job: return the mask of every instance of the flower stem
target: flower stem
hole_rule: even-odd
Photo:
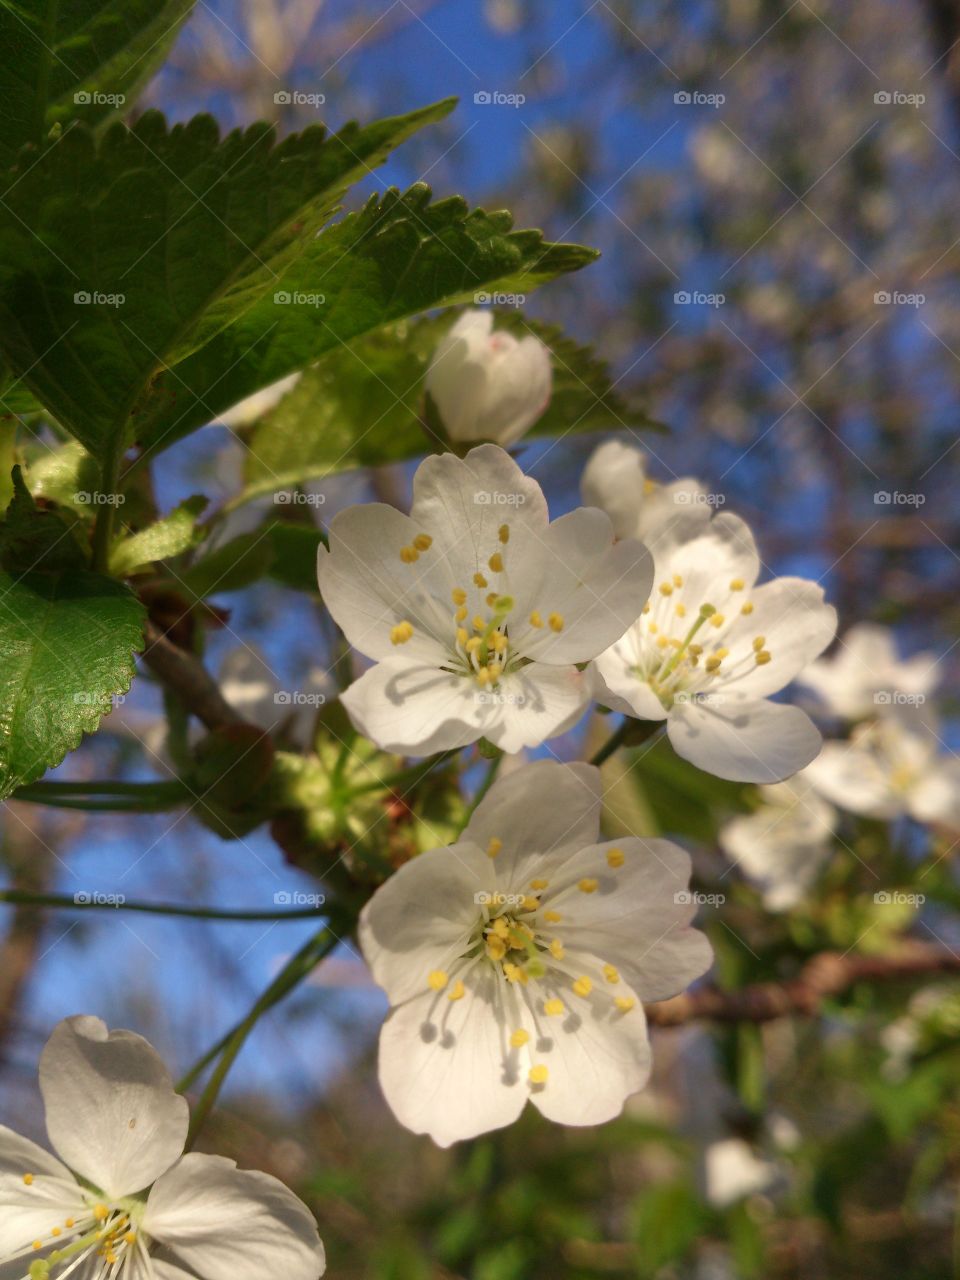
[[[88,811],[153,812],[174,808],[190,799],[192,793],[186,785],[177,779],[163,782],[142,783],[113,781],[95,782],[38,782],[19,788],[11,798],[50,806]]]
[[[119,483],[121,453],[119,447],[114,446],[109,449],[102,465],[101,474],[101,504],[97,513],[93,534],[92,547],[92,569],[102,573],[108,573],[110,544],[112,540],[114,518],[117,504],[115,500]]]
[[[171,904],[134,901],[115,902],[101,901],[79,902],[72,896],[56,894],[37,894],[16,890],[0,890],[0,904],[90,910],[120,910],[142,913],[194,919],[208,919],[243,922],[296,920],[316,918],[318,910],[314,907],[278,912],[235,910],[224,910],[201,906],[194,907]]]
[[[618,728],[599,749],[590,760],[590,764],[599,767],[624,743],[630,722],[625,719]]]

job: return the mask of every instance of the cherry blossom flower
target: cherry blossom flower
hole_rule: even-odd
[[[599,507],[610,517],[618,538],[634,537],[644,542],[665,522],[679,514],[687,514],[706,521],[713,512],[701,483],[692,477],[683,477],[666,484],[659,484],[647,475],[647,454],[641,449],[613,439],[598,447],[589,459],[581,480],[581,493],[585,505]]]
[[[938,683],[937,661],[933,653],[920,653],[909,659],[899,659],[892,634],[888,628],[863,622],[853,627],[844,635],[835,654],[812,663],[797,678],[797,683],[816,692],[831,713],[842,718],[854,720],[875,716],[883,706],[922,704]]]
[[[485,444],[460,459],[451,454],[427,458],[416,471],[411,515],[382,504],[365,504],[344,509],[330,522],[328,551],[321,549],[318,565],[320,589],[328,609],[352,645],[376,663],[341,695],[355,728],[386,750],[426,755],[486,738],[509,753],[539,744],[575,724],[590,700],[588,681],[575,664],[587,662],[620,637],[638,613],[650,589],[653,562],[642,544],[629,540],[615,543],[609,519],[596,509],[579,509],[550,523],[543,492],[501,448]]]
[[[147,1041],[127,1030],[111,1031],[96,1017],[78,1016],[58,1023],[40,1057],[40,1079],[48,1136],[59,1159],[23,1136],[0,1126],[0,1274],[32,1280],[204,1280],[258,1280],[272,1274],[290,1280],[315,1280],[325,1271],[324,1251],[311,1213],[282,1183],[265,1173],[239,1170],[233,1161],[213,1155],[182,1154],[188,1128],[188,1103],[176,1093],[161,1059]]]
[[[742,519],[726,512],[706,522],[695,514],[676,516],[648,539],[655,566],[653,591],[636,623],[594,663],[595,697],[610,708],[648,721],[665,720],[670,741],[678,754],[705,771],[730,780],[765,782],[781,781],[809,763],[821,746],[821,736],[807,715],[798,708],[769,701],[768,696],[783,688],[825,648],[835,633],[836,614],[815,582],[787,576],[756,586],[760,562],[751,531]]]
[[[435,404],[450,440],[462,443],[490,441],[506,446],[517,441],[544,412],[551,398],[552,370],[550,352],[536,336],[529,334],[518,340],[511,333],[493,328],[494,315],[490,310],[466,310],[437,345],[426,379],[426,389]]]
[[[705,971],[712,959],[705,935],[690,927],[689,856],[671,842],[655,839],[599,840],[600,780],[597,768],[539,760],[498,781],[481,801],[457,844],[423,853],[399,869],[376,893],[362,913],[359,937],[365,957],[393,1007],[381,1033],[379,1071],[385,1098],[402,1124],[444,1146],[514,1122],[529,1100],[548,1119],[570,1125],[596,1125],[619,1114],[626,1097],[645,1086],[652,1060],[642,1002],[674,996]]]
[[[759,788],[760,805],[752,814],[735,817],[721,827],[718,837],[723,852],[761,890],[764,905],[771,911],[786,911],[797,905],[812,885],[832,850],[831,838],[837,821],[835,809],[816,793],[807,777],[802,773],[789,780]]]

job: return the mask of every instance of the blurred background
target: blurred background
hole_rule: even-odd
[[[443,124],[415,136],[359,194],[419,180],[488,208],[511,208],[518,224],[602,249],[600,263],[540,291],[526,310],[594,346],[667,431],[642,436],[657,480],[691,474],[754,528],[766,570],[821,579],[845,627],[866,618],[894,625],[902,653],[931,650],[940,664],[944,744],[957,747],[960,592],[957,387],[960,374],[960,6],[953,0],[705,0],[678,5],[659,0],[201,0],[144,101],[179,121],[210,110],[225,129],[268,117],[283,131],[395,114],[454,93],[461,105]],[[300,992],[261,1024],[236,1067],[208,1137],[216,1149],[289,1180],[316,1210],[334,1276],[382,1280],[811,1277],[960,1277],[960,983],[855,987],[817,1019],[655,1031],[655,1080],[618,1122],[597,1131],[558,1130],[530,1115],[511,1130],[444,1153],[398,1128],[375,1084],[375,1040],[385,1005],[347,941]],[[215,924],[101,912],[1,908],[0,921],[0,1120],[41,1135],[34,1064],[54,1020],[80,1010],[141,1031],[182,1071],[235,1021],[311,930],[310,922]],[[318,884],[289,866],[263,830],[226,843],[189,815],[99,816],[7,803],[2,818],[2,858],[12,887],[267,911]],[[844,834],[853,856],[831,863],[811,900],[786,915],[765,914],[750,886],[726,876],[728,921],[707,921],[727,982],[782,978],[822,948],[876,950],[911,921],[870,915],[875,882],[909,883],[930,863],[923,928],[960,949],[952,844],[928,848],[909,825],[861,821]],[[233,681],[250,714],[278,688],[326,688],[327,639],[317,601],[272,584],[218,598],[226,624],[209,639],[208,664]],[[608,775],[621,821],[633,815],[685,840],[707,892],[725,873],[714,834],[734,800],[725,784],[691,787],[656,756],[636,776]],[[160,691],[143,676],[96,737],[55,776],[141,778],[164,773]],[[226,499],[237,487],[241,449],[229,428],[212,425],[159,458],[156,487],[164,508],[199,490]],[[528,447],[521,457],[558,511],[576,504],[581,470],[598,438],[572,434]],[[407,468],[325,482],[323,516],[374,491],[404,501]],[[556,752],[577,757],[595,727],[582,724]]]

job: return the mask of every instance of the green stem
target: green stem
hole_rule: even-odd
[[[619,747],[623,745],[630,726],[630,720],[624,720],[620,726],[591,758],[590,763],[597,767],[601,766]]]
[[[428,775],[436,768],[458,754],[461,748],[453,748],[445,751],[427,761],[400,771],[383,780],[365,784],[352,789],[352,795],[360,795],[379,790],[394,789],[408,782],[414,785]]]
[[[94,528],[92,546],[92,569],[102,573],[107,573],[109,568],[109,555],[112,538],[116,503],[112,501],[104,501],[99,507]],[[114,446],[108,453],[103,463],[101,474],[101,498],[115,497],[118,491],[121,455],[119,448]]]
[[[148,813],[165,811],[177,807],[190,798],[189,792],[158,798],[145,797],[141,799],[128,796],[104,796],[92,798],[36,790],[32,785],[18,789],[10,798],[59,808],[90,812]]]
[[[178,780],[143,782],[113,780],[91,781],[76,780],[78,781],[51,781],[37,782],[21,789],[43,794],[58,795],[94,795],[141,796],[149,798],[163,798],[190,794],[186,785]]]
[[[37,894],[16,890],[0,890],[0,904],[48,907],[62,909],[103,910],[114,911],[118,910],[183,918],[251,922],[315,919],[318,913],[315,907],[278,912],[215,909],[207,907],[193,907],[174,904],[127,901],[115,903],[103,901],[79,902],[72,896],[56,894]]]
[[[185,1148],[191,1150],[201,1128],[214,1105],[227,1076],[248,1037],[261,1017],[296,987],[333,948],[340,939],[329,924],[310,939],[288,962],[256,1002],[247,1016],[222,1038],[183,1078],[177,1086],[178,1092],[185,1092],[209,1064],[219,1055],[220,1059],[193,1112]]]
[[[484,778],[472,799],[467,811],[467,823],[475,811],[490,789],[496,779],[504,757],[502,752],[490,761]]]

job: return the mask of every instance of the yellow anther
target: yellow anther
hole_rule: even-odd
[[[403,546],[400,551],[400,558],[405,564],[410,564],[419,559],[419,553],[414,546]]]
[[[526,985],[528,981],[528,976],[523,968],[512,962],[508,962],[503,965],[503,972],[507,979],[512,983],[518,982],[522,985]]]
[[[464,647],[468,653],[474,653],[482,646],[483,642],[482,637],[476,635],[469,638],[465,643]]]
[[[431,536],[424,533],[420,533],[413,540],[413,546],[419,551],[423,552],[427,550],[431,547],[433,540]]]
[[[754,606],[752,602],[748,601],[741,606],[741,614],[746,615],[750,615],[754,610]]]
[[[523,910],[528,911],[534,911],[538,909],[539,905],[539,898],[533,895],[525,895],[522,899],[521,905]]]
[[[549,882],[545,879],[535,879],[530,882],[530,888],[537,891],[541,891],[547,888]]]
[[[606,981],[611,984],[617,984],[620,980],[620,976],[616,967],[611,964],[605,964],[603,968],[603,974]]]
[[[500,852],[503,846],[503,841],[499,838],[494,836],[490,838],[486,849],[487,855],[491,858],[495,858]]]
[[[32,1247],[35,1251],[39,1251],[43,1246],[41,1240],[35,1240],[32,1245]]]
[[[696,643],[691,643],[688,647],[689,652],[694,658],[698,657],[702,654],[703,650],[701,645]]]
[[[686,606],[682,603],[676,603],[675,610],[676,616],[683,619],[687,613]]]
[[[548,615],[548,625],[553,631],[558,633],[562,631],[564,626],[564,620],[561,614],[555,612]]]
[[[494,961],[502,960],[507,950],[507,945],[503,938],[496,934],[492,934],[487,936],[486,945],[487,956]]]
[[[123,1236],[123,1240],[128,1244],[135,1244],[137,1237],[135,1231],[129,1230]]]
[[[23,1183],[28,1186],[32,1185],[34,1181],[34,1175],[27,1173],[23,1175]]]
[[[489,584],[487,580],[482,573],[478,572],[473,575],[473,581],[476,587],[482,590],[485,590]]]
[[[745,589],[745,582],[740,578],[733,578],[729,584],[729,589],[733,591],[739,591]]]
[[[599,886],[598,880],[594,878],[583,878],[578,883],[578,888],[582,893],[591,894],[595,892]]]
[[[107,1206],[102,1204],[97,1204],[93,1210],[93,1215],[96,1221],[101,1222],[105,1221],[109,1215],[109,1210]]]
[[[531,1084],[538,1085],[542,1085],[547,1081],[549,1072],[547,1066],[542,1064],[537,1064],[530,1069],[528,1077]]]
[[[563,1001],[557,998],[553,998],[545,1001],[543,1005],[543,1012],[548,1016],[560,1016],[564,1013],[565,1009]]]
[[[492,922],[491,927],[494,932],[504,938],[509,937],[509,926],[507,920],[503,917],[498,917]]]
[[[715,656],[722,660],[729,656],[730,649],[726,647],[721,647],[715,651]]]
[[[448,994],[449,1001],[458,1001],[464,997],[466,990],[463,981],[458,979]]]
[[[105,1252],[105,1260],[108,1265],[115,1265],[118,1261],[118,1256],[113,1251]]]
[[[502,557],[500,552],[496,552],[489,557],[488,564],[491,571],[497,573],[503,573],[504,567]]]
[[[549,923],[557,923],[561,922],[562,918],[561,914],[554,910],[546,910],[543,915],[544,920]]]
[[[658,648],[662,650],[668,648],[671,644],[670,638],[664,635],[659,635],[656,642]]]
[[[505,545],[509,542],[510,536],[510,532],[508,524],[504,523],[499,527],[498,536],[500,542]]]
[[[56,1237],[60,1236],[62,1233],[62,1229],[58,1226],[51,1229],[51,1236]]]
[[[643,607],[642,611],[641,611],[644,615],[649,613],[651,608],[650,602],[648,600]]]
[[[433,970],[428,976],[428,986],[435,991],[441,991],[447,986],[449,979],[448,975],[445,971],[439,970]]]
[[[456,633],[456,638],[457,644],[461,647],[466,647],[469,639],[469,635],[466,629],[462,627],[458,627]]]
[[[651,635],[655,635],[658,633],[659,629],[658,625],[654,622],[650,622],[648,625],[648,629]]]
[[[481,615],[477,614],[472,619],[472,625],[475,631],[482,633],[486,628],[486,620]]]
[[[493,678],[490,670],[486,667],[481,667],[476,674],[476,681],[482,688],[489,684]]]
[[[495,652],[500,653],[506,650],[508,646],[508,642],[506,636],[500,632],[494,632],[489,639],[490,646]]]
[[[462,623],[466,618],[468,614],[468,610],[466,606],[462,604],[456,611],[454,616],[455,620],[458,624]]]
[[[757,653],[764,649],[765,643],[765,636],[759,635],[753,639],[752,645],[754,652]]]
[[[606,859],[608,866],[615,869],[623,866],[625,860],[625,856],[623,852],[620,848],[615,848],[608,851],[606,855]]]
[[[454,587],[451,592],[452,600],[455,605],[460,606],[464,605],[467,599],[467,594],[465,590],[459,587]]]
[[[414,629],[409,621],[404,620],[391,628],[390,633],[390,637],[392,645],[399,645],[404,644],[410,640],[414,633]]]
[[[593,986],[591,979],[584,974],[573,983],[573,990],[576,995],[585,999],[591,993]]]
[[[683,578],[679,573],[675,573],[672,580],[675,587],[679,588],[683,586]]]
[[[765,665],[771,661],[771,655],[769,651],[763,650],[755,654],[755,660],[757,665]]]
[[[530,1037],[528,1032],[522,1028],[514,1031],[510,1038],[510,1043],[513,1048],[519,1048],[525,1045],[529,1041]]]
[[[672,584],[673,583],[665,582],[660,584],[659,589],[660,594],[664,596],[669,596],[673,594],[674,588]]]
[[[714,613],[710,618],[711,625],[718,629],[724,625],[725,621],[724,615],[720,613]]]
[[[484,600],[488,608],[494,608],[499,597],[499,593],[493,591],[488,593]]]
[[[541,628],[543,625],[542,617],[538,611],[533,611],[529,616],[529,621],[530,625],[536,628]]]
[[[618,1010],[625,1013],[631,1011],[635,1006],[635,1000],[630,997],[621,997],[614,997],[614,1004]]]
[[[64,1224],[66,1228],[71,1229],[75,1226],[75,1220],[72,1218],[66,1218]]]
[[[549,945],[549,950],[552,957],[559,961],[564,959],[565,955],[565,949],[562,943],[559,939],[553,939]]]
[[[721,667],[722,660],[718,655],[713,655],[708,657],[705,663],[705,668],[708,673],[713,673]]]

